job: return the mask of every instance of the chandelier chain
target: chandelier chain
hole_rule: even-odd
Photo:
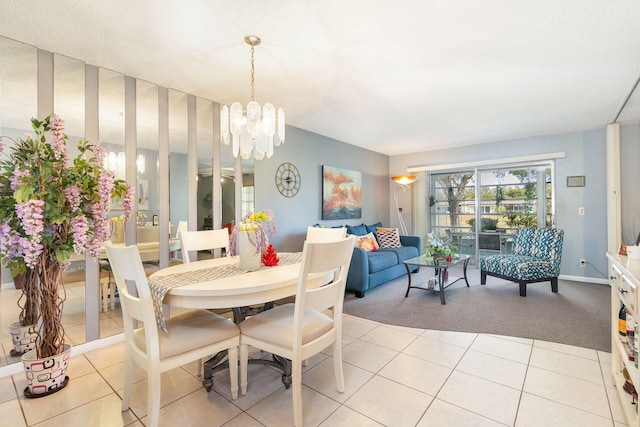
[[[254,75],[254,46],[252,43],[251,48],[251,100],[253,103],[254,99],[255,90],[254,87],[255,82]]]

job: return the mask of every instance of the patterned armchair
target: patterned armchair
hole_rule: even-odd
[[[520,296],[526,297],[526,287],[527,283],[550,281],[552,292],[558,292],[558,278],[560,271],[564,231],[556,228],[541,228],[529,227],[517,230],[513,240],[513,250],[511,254],[486,256],[479,259],[479,267],[481,271],[481,284],[485,285],[487,275],[509,280],[519,284]]]

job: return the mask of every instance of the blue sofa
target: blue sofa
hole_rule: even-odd
[[[361,248],[355,247],[351,262],[347,280],[346,289],[355,292],[355,296],[359,298],[364,297],[366,291],[400,276],[408,274],[402,261],[419,256],[422,249],[422,239],[418,236],[400,236],[401,248],[381,248],[375,251],[367,252]],[[371,225],[347,226],[347,233],[361,236],[376,231],[376,227],[384,227],[381,223]]]

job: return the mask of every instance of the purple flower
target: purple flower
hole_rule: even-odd
[[[126,192],[123,198],[122,202],[125,220],[129,219],[134,209],[135,191],[134,187],[129,187]]]
[[[40,235],[44,230],[44,219],[43,210],[45,202],[42,200],[37,200],[33,199],[16,205],[16,212],[18,216],[22,221],[22,227],[25,233],[29,236],[33,236]]]
[[[87,244],[89,227],[87,217],[83,215],[72,217],[71,224],[73,232],[74,244],[74,251],[77,253],[81,253],[83,248]]]
[[[73,185],[75,186],[68,187],[64,189],[65,194],[68,200],[71,212],[76,212],[79,208],[81,203],[82,189],[77,185]]]

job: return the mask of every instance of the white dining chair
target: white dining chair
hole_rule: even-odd
[[[306,241],[313,242],[327,242],[339,240],[345,238],[346,234],[346,227],[333,228],[329,228],[317,227],[309,226],[307,230]]]
[[[180,238],[180,234],[184,231],[188,231],[188,222],[186,221],[180,220],[177,227],[174,237],[170,239],[169,248],[171,255],[175,259],[174,253],[179,251],[181,247]]]
[[[183,262],[186,263],[197,261],[197,251],[203,250],[220,249],[224,248],[226,253],[228,252],[229,240],[228,230],[224,228],[223,229],[195,231],[182,231],[180,237]],[[195,252],[194,260],[190,259],[190,253]]]
[[[165,320],[167,332],[159,331],[156,322],[151,293],[137,246],[117,247],[107,244],[106,249],[120,297],[125,334],[125,386],[122,401],[122,411],[128,410],[134,382],[134,366],[137,365],[146,371],[148,376],[147,399],[147,409],[151,426],[157,426],[159,420],[161,373],[209,356],[224,350],[228,351],[231,390],[232,398],[237,399],[238,382],[237,377],[239,330],[235,324],[226,318],[206,310],[191,310]],[[136,321],[144,323],[144,327],[136,328]]]
[[[353,239],[351,236],[334,242],[305,242],[297,286],[295,303],[285,304],[252,316],[239,324],[241,332],[240,343],[240,394],[245,395],[247,391],[248,346],[252,346],[291,360],[292,368],[292,388],[294,421],[296,426],[303,426],[301,367],[304,360],[320,352],[329,346],[333,345],[333,363],[337,390],[343,393],[345,389],[342,362],[342,309],[347,276],[353,251]],[[333,270],[333,280],[327,285],[317,285],[317,273],[325,273]]]

